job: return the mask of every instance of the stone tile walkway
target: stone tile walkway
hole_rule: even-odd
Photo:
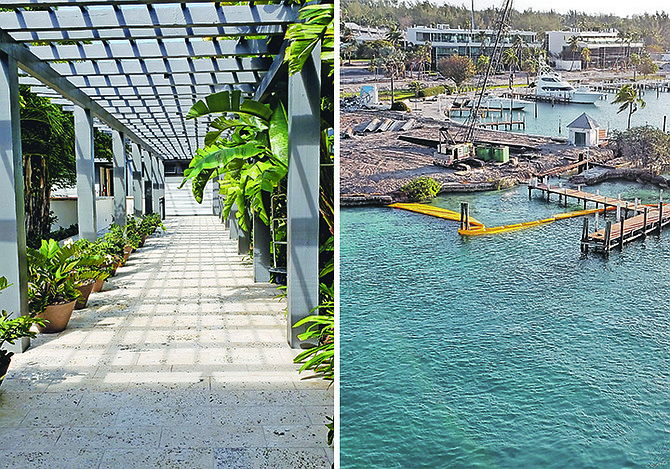
[[[88,308],[75,312],[67,329],[58,334],[38,336],[26,352],[15,356],[0,391],[0,468],[162,468],[233,469],[330,468],[333,458],[332,449],[326,446],[325,415],[333,416],[333,392],[322,380],[303,380],[292,361],[297,352],[287,346],[284,302],[277,299],[275,285],[253,283],[251,262],[236,254],[236,243],[215,217],[174,217],[167,220],[167,234],[150,237],[99,293],[91,295]]]

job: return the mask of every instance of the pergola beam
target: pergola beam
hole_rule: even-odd
[[[65,78],[59,75],[24,46],[17,43],[5,32],[0,29],[0,50],[15,59],[18,63],[20,68],[74,103],[84,108],[89,109],[99,118],[105,122],[112,128],[125,134],[143,146],[150,147],[87,95],[77,88]]]
[[[0,22],[6,31],[15,31],[28,30],[32,32],[47,31],[69,31],[88,30],[100,31],[108,29],[128,28],[132,30],[182,28],[212,27],[217,28],[222,25],[246,27],[276,25],[288,25],[297,19],[299,6],[278,4],[254,5],[222,5],[216,6],[215,2],[189,5],[172,3],[157,5],[146,4],[92,5],[86,8],[78,5],[35,11],[29,11],[16,8],[12,11],[0,12]],[[6,7],[8,2],[3,2]]]

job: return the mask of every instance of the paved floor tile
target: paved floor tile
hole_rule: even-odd
[[[330,468],[333,450],[326,446],[324,419],[333,412],[333,393],[323,381],[303,380],[292,361],[300,350],[291,350],[286,343],[285,302],[276,299],[275,285],[253,283],[252,263],[237,254],[236,244],[215,217],[174,217],[165,222],[169,232],[150,237],[99,293],[92,294],[87,308],[74,312],[67,330],[57,334],[39,335],[25,353],[15,355],[0,391],[0,422],[7,436],[0,444],[0,459],[6,467],[88,469],[119,468],[236,468]]]

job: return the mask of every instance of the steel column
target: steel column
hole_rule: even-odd
[[[142,175],[142,160],[140,146],[134,142],[132,144],[132,177],[133,185],[134,207],[134,216],[138,217],[142,215],[143,211]]]
[[[289,77],[288,82],[288,123],[290,160],[287,185],[287,210],[288,214],[287,239],[288,243],[287,288],[288,313],[287,318],[287,334],[288,342],[291,347],[298,347],[300,342],[297,336],[306,328],[293,328],[294,324],[310,314],[310,311],[318,305],[319,295],[319,187],[320,161],[320,57],[321,49],[318,45],[303,67],[302,72]]]
[[[77,178],[77,202],[79,233],[80,238],[84,238],[94,241],[97,237],[96,202],[94,161],[93,118],[91,110],[75,105],[74,112],[75,136],[75,147]]]
[[[0,197],[3,202],[0,206],[0,257],[2,264],[0,275],[5,277],[13,285],[1,293],[3,307],[14,317],[28,313],[27,288],[27,274],[24,201],[24,186],[23,182],[19,103],[18,68],[16,60],[0,52],[0,154],[2,158],[2,167],[0,171]],[[14,352],[22,352],[30,345],[29,338],[24,338],[4,347]]]
[[[112,141],[114,170],[113,168],[114,178],[114,222],[120,226],[125,226],[126,222],[126,176],[125,165],[126,159],[124,134],[116,130],[112,130]]]

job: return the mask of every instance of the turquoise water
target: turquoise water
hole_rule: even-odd
[[[628,116],[627,111],[617,113],[619,105],[612,104],[615,94],[609,93],[606,100],[600,100],[593,104],[556,104],[537,102],[537,119],[533,107],[529,107],[527,111],[521,112],[514,111],[513,115],[514,121],[526,118],[526,133],[533,135],[542,135],[558,137],[568,137],[567,125],[584,112],[590,115],[605,129],[626,129]],[[632,115],[631,126],[650,125],[659,128],[663,128],[663,116],[669,116],[665,129],[670,131],[670,93],[659,93],[658,98],[655,92],[647,91],[643,98],[646,103],[645,107],[640,109]],[[507,112],[502,119],[498,113],[483,121],[510,120]]]
[[[456,223],[403,211],[384,208],[360,208],[341,211],[341,468],[627,468],[670,467],[670,230],[629,245],[605,258],[598,254],[581,255],[579,248],[582,218],[563,220],[533,229],[491,237],[460,238]],[[488,226],[543,218],[566,210],[537,196],[529,201],[526,187],[504,191],[441,197],[434,204],[458,211],[461,200],[470,202],[471,213]],[[641,197],[648,203],[658,200],[656,189],[607,182],[597,187],[605,194]]]

